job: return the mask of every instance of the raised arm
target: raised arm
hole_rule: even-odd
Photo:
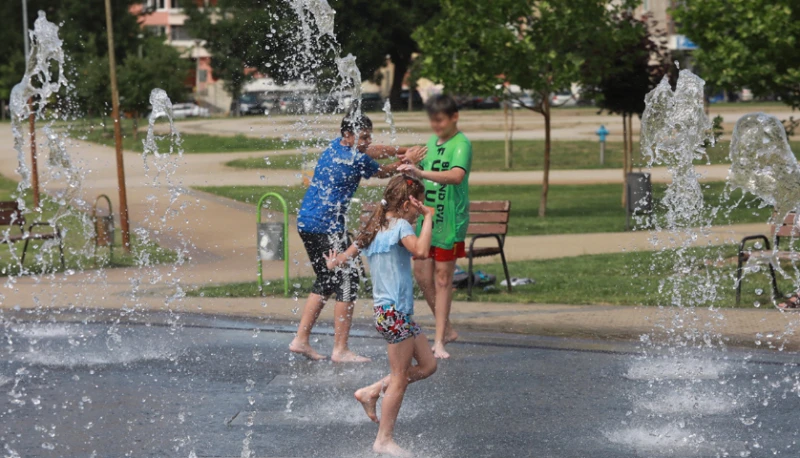
[[[384,145],[372,144],[374,145],[370,145],[366,152],[367,155],[374,159],[382,159],[390,157],[397,156],[405,155],[409,147],[407,147]]]
[[[416,164],[420,162],[425,156],[427,152],[427,146],[418,146],[406,147],[382,145],[371,145],[367,150],[366,154],[373,159],[382,159],[395,156],[404,162]]]
[[[341,265],[355,258],[358,254],[359,250],[356,244],[354,242],[344,253],[338,253],[334,250],[330,250],[328,254],[323,256],[327,262],[327,266],[330,271]]]
[[[397,168],[398,172],[435,182],[437,183],[450,185],[454,184],[456,185],[461,183],[466,175],[466,171],[461,168],[456,168],[446,171],[424,171],[411,164],[403,164]]]
[[[417,259],[426,259],[429,255],[432,238],[433,217],[433,209],[427,207],[422,203],[413,197],[410,197],[411,204],[424,216],[421,232],[419,236],[411,235],[402,239],[401,241],[404,247]]]

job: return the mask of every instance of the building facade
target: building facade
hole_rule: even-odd
[[[203,48],[204,42],[192,36],[186,25],[187,17],[182,7],[182,3],[192,1],[200,7],[216,6],[216,0],[146,0],[134,7],[132,12],[140,17],[139,21],[142,28],[153,35],[163,37],[167,43],[179,50],[184,58],[192,60],[195,64],[193,71],[187,78],[187,84],[191,84],[195,101],[215,111],[226,111],[230,108],[231,98],[222,87],[222,81],[214,78],[210,61],[210,54]]]

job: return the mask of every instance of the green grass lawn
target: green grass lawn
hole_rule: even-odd
[[[548,260],[515,262],[509,264],[510,275],[536,279],[536,284],[516,287],[511,294],[499,286],[503,273],[501,264],[480,265],[477,269],[497,276],[497,286],[487,291],[475,289],[472,300],[480,302],[531,303],[591,305],[656,305],[669,304],[670,296],[659,292],[659,283],[673,273],[672,253],[650,252],[629,252],[617,254],[589,255]],[[710,268],[712,273],[718,273],[720,280],[714,307],[735,307],[735,292],[732,277],[736,267],[736,248],[732,246],[688,250],[696,258],[692,265],[695,272],[701,273],[706,269],[705,260],[710,259],[720,263]],[[741,307],[753,307],[757,301],[761,307],[771,306],[769,280],[765,274],[751,274],[745,278]],[[259,293],[256,282],[205,286],[189,292],[189,296],[218,297],[257,297]],[[314,278],[304,277],[290,279],[290,293],[297,296],[308,295]],[[283,295],[283,283],[279,280],[265,284],[265,295],[278,296]],[[693,291],[700,276],[688,275],[683,291]],[[791,291],[790,281],[780,280],[779,285],[783,291]],[[466,291],[458,289],[454,300],[466,300]],[[699,304],[706,307],[711,304]]]
[[[150,264],[170,263],[176,261],[176,253],[152,242],[142,243],[131,233],[132,247],[131,253],[124,253],[122,249],[121,234],[117,228],[113,258],[110,258],[108,248],[101,248],[92,256],[94,248],[93,229],[85,224],[88,219],[85,214],[72,208],[60,209],[58,204],[44,197],[42,204],[42,213],[34,212],[25,215],[28,225],[35,221],[48,221],[56,215],[64,215],[57,220],[64,236],[65,269],[78,270],[95,268],[99,266],[110,267],[129,267],[141,265],[141,259],[147,259]],[[24,266],[25,273],[37,273],[62,270],[59,260],[57,247],[52,241],[30,243]],[[18,261],[21,257],[24,243],[0,245],[0,276],[16,275],[24,270]],[[17,182],[0,175],[0,201],[14,200],[17,190]],[[13,236],[19,234],[19,229],[15,227],[10,229],[9,234]],[[32,209],[32,200],[26,195],[26,205]],[[42,232],[53,231],[49,228],[41,228]],[[0,227],[0,231],[5,231],[8,227]]]
[[[556,170],[615,168],[622,168],[622,142],[607,142],[604,165],[599,163],[599,143],[595,141],[554,141],[552,147],[551,169]],[[473,142],[473,171],[498,171],[505,170],[504,141],[477,140]],[[262,158],[236,159],[225,164],[231,167],[246,169],[281,169],[300,170],[304,161],[314,161],[319,157],[319,152],[302,155],[285,155],[269,157],[269,163]],[[519,140],[514,142],[513,155],[513,171],[543,170],[544,140]],[[708,158],[697,162],[699,164],[711,163],[716,164],[728,163],[729,142],[725,141],[708,150]],[[635,164],[643,164],[638,143],[634,147],[633,156]],[[790,143],[796,155],[800,154],[800,141]]]
[[[283,150],[299,148],[303,143],[298,140],[284,140],[280,138],[254,138],[243,135],[223,136],[189,133],[185,133],[181,135],[184,152],[188,154]],[[75,138],[108,146],[114,146],[113,124],[108,121],[108,125],[105,129],[97,123],[84,122],[71,127],[70,135]],[[134,139],[132,121],[126,118],[121,124],[123,131],[123,149],[138,152],[143,152],[143,141],[146,136],[147,120],[141,121],[138,139]],[[167,135],[157,141],[160,152],[168,152],[170,140]]]
[[[510,185],[470,186],[470,200],[510,200],[512,204],[509,235],[530,235],[617,232],[625,230],[625,213],[621,205],[621,185],[552,185],[549,193],[548,214],[546,218],[538,217],[539,196],[542,186],[534,185]],[[719,211],[714,218],[714,225],[725,224],[759,222],[767,222],[771,209],[757,209],[757,202],[752,199],[745,199],[739,202],[740,192],[735,193],[732,198],[724,199],[725,184],[721,182],[704,184],[707,204],[727,207],[739,203],[731,212]],[[284,196],[292,213],[296,214],[305,191],[304,187],[200,187],[196,189],[254,205],[265,192],[277,192]],[[355,197],[364,201],[375,201],[380,199],[381,188],[360,187]],[[350,211],[350,221],[357,221],[360,207],[354,204]],[[664,193],[665,185],[654,185],[655,198],[659,199]]]

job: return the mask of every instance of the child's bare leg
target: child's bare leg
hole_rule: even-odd
[[[414,260],[414,276],[422,292],[425,299],[435,317],[435,299],[436,293],[434,277],[434,261],[431,259],[426,259],[422,260]]]
[[[369,362],[370,359],[356,354],[348,348],[349,333],[351,328],[354,303],[350,302],[339,302],[337,301],[335,305],[334,318],[334,343],[331,360],[335,362]]]
[[[434,340],[433,351],[435,357],[445,359],[450,357],[449,353],[445,351],[445,344],[450,341],[456,340],[458,336],[450,326],[450,310],[452,302],[452,284],[455,267],[455,261],[447,262],[435,262],[435,302],[436,332]]]
[[[436,360],[428,343],[426,335],[420,334],[414,338],[414,352],[413,356],[417,363],[408,369],[408,380],[409,384],[426,378],[435,373],[437,366]],[[362,405],[368,417],[374,422],[378,423],[377,410],[377,402],[381,394],[387,387],[391,379],[391,374],[371,385],[360,389],[355,392],[355,397]]]
[[[312,360],[320,360],[326,358],[314,350],[311,346],[309,340],[311,331],[325,304],[327,298],[313,293],[311,293],[304,307],[297,333],[289,347],[290,351],[300,354]]]
[[[408,456],[408,453],[394,442],[393,434],[396,421],[409,380],[409,371],[415,351],[415,341],[418,339],[410,338],[401,342],[388,345],[388,353],[391,372],[382,405],[381,419],[377,437],[372,449],[377,453],[388,454],[394,456]]]

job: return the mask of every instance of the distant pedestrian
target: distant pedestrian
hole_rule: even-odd
[[[469,178],[472,160],[472,145],[458,127],[459,113],[458,106],[453,98],[447,95],[435,95],[427,102],[426,108],[433,133],[426,147],[430,152],[420,164],[421,170],[413,165],[404,165],[399,168],[403,173],[411,174],[425,180],[425,204],[435,209],[432,247],[428,258],[415,261],[414,272],[418,283],[436,319],[436,328],[433,351],[436,358],[450,358],[444,345],[457,339],[458,335],[452,328],[449,320],[452,301],[454,272],[457,259],[465,257],[465,239],[469,222]],[[421,230],[421,222],[416,230]]]
[[[407,457],[407,452],[395,443],[393,435],[396,421],[408,384],[427,378],[435,372],[437,364],[427,339],[414,321],[414,298],[411,257],[424,258],[429,254],[433,227],[433,210],[420,202],[424,194],[424,185],[415,178],[398,176],[391,179],[385,190],[383,200],[353,244],[344,253],[330,252],[326,258],[328,269],[334,269],[348,264],[363,250],[368,259],[372,275],[375,327],[387,342],[390,375],[355,392],[355,397],[362,405],[368,417],[379,425],[378,435],[372,447],[376,453]],[[420,235],[416,235],[412,225],[422,216]],[[383,393],[380,421],[377,415],[377,402]],[[418,363],[413,366],[412,359]]]
[[[312,329],[328,298],[334,295],[336,300],[334,315],[334,343],[331,359],[336,362],[366,362],[370,359],[357,355],[348,349],[348,340],[354,304],[357,297],[359,281],[358,269],[345,269],[334,273],[327,269],[324,254],[333,249],[343,251],[348,245],[346,233],[345,218],[350,202],[362,179],[390,177],[403,162],[416,164],[424,157],[426,149],[420,146],[411,148],[371,145],[373,122],[365,115],[348,115],[341,121],[341,137],[336,138],[322,154],[316,166],[313,178],[302,202],[298,217],[298,230],[316,275],[312,291],[305,305],[296,336],[290,344],[290,350],[314,360],[325,359],[311,347],[309,340]],[[375,160],[396,155],[400,158],[397,162],[381,165]]]

